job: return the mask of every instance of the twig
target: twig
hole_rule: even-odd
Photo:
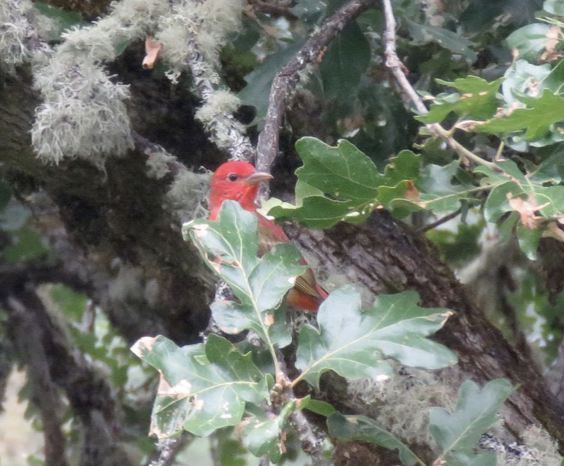
[[[391,0],[382,0],[386,22],[385,43],[386,66],[390,69],[400,88],[406,96],[408,100],[412,103],[420,114],[427,114],[428,111],[422,99],[417,93],[407,78],[405,71],[405,67],[397,55],[396,38],[396,24],[391,3]],[[456,152],[462,157],[468,158],[478,164],[487,166],[493,169],[497,169],[495,164],[479,157],[467,149],[455,140],[450,132],[446,130],[438,123],[425,125],[429,131],[436,136],[442,139]]]
[[[462,210],[460,207],[458,210],[447,215],[430,224],[426,225],[419,229],[419,231],[423,233],[438,227],[439,226],[458,216],[461,212]]]
[[[298,437],[301,443],[303,450],[310,456],[314,466],[328,466],[332,464],[324,458],[322,448],[323,438],[315,433],[313,427],[305,416],[302,411],[298,410],[292,413],[290,417],[298,433]],[[281,352],[277,350],[277,358],[280,362],[279,364],[282,380],[277,380],[281,385],[282,390],[281,395],[283,401],[291,400],[295,400],[295,396],[293,388],[287,375],[287,367],[283,356]]]
[[[314,430],[302,411],[295,411],[291,417],[298,433],[298,437],[301,443],[303,449],[311,458],[314,466],[327,466],[331,464],[331,462],[324,458],[322,447],[323,440],[315,434]]]
[[[149,466],[171,466],[173,463],[177,455],[185,445],[188,438],[183,431],[183,434],[177,437],[166,439],[161,442],[160,449],[159,457],[155,462],[151,462]]]
[[[264,128],[258,139],[256,163],[257,168],[262,171],[269,171],[272,164],[278,154],[279,133],[286,107],[292,91],[300,80],[299,72],[305,69],[308,64],[319,62],[327,46],[337,34],[375,2],[375,0],[352,0],[347,3],[323,23],[318,33],[310,37],[299,51],[277,74],[273,81],[270,92],[268,108]]]

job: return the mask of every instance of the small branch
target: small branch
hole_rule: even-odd
[[[277,74],[273,81],[270,92],[268,108],[264,128],[258,139],[256,163],[257,168],[262,171],[269,171],[272,164],[278,154],[279,134],[285,110],[292,91],[299,81],[299,72],[305,69],[307,65],[319,62],[329,43],[350,23],[373,4],[376,0],[351,0],[342,7],[323,23],[318,33],[310,37],[299,51]]]
[[[186,444],[188,437],[184,431],[179,437],[177,437],[166,439],[161,442],[159,456],[157,460],[150,463],[150,466],[170,466],[173,464],[177,454],[179,453]]]
[[[462,210],[460,207],[458,210],[447,215],[430,224],[423,227],[418,230],[423,233],[424,233],[438,227],[439,226],[458,216],[461,212]]]
[[[315,433],[312,426],[300,409],[292,413],[290,417],[298,433],[298,437],[301,443],[303,451],[310,456],[314,466],[329,466],[333,464],[324,458],[322,447],[323,442],[323,438]],[[277,350],[277,358],[280,362],[279,365],[281,377],[276,380],[282,387],[281,396],[284,401],[291,400],[295,400],[295,395],[287,373],[287,369],[285,361],[281,352]],[[273,405],[275,404],[273,399]]]
[[[316,435],[311,425],[302,411],[296,411],[292,414],[291,418],[297,430],[299,439],[303,449],[310,457],[314,466],[327,466],[331,465],[331,462],[324,458],[322,447],[323,439]]]
[[[171,174],[174,178],[179,173],[186,170],[186,166],[180,162],[172,155],[167,152],[165,148],[158,144],[154,143],[137,133],[133,131],[132,136],[136,150],[145,154],[146,156],[151,157],[152,154],[159,153],[165,154],[171,158],[166,164]]]
[[[412,103],[420,114],[427,114],[428,111],[422,99],[417,93],[407,78],[405,67],[397,55],[396,36],[395,30],[396,24],[391,3],[391,0],[382,0],[386,22],[385,43],[386,66],[390,69],[400,88],[406,97],[408,101]],[[431,133],[445,141],[450,147],[462,157],[468,158],[478,164],[487,166],[493,169],[497,169],[495,164],[479,157],[467,149],[455,140],[450,132],[446,130],[439,124],[426,124],[426,126]]]

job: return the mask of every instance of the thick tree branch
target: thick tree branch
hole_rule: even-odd
[[[46,464],[50,466],[68,466],[65,454],[66,439],[63,432],[61,415],[63,411],[62,404],[57,388],[52,379],[45,349],[41,342],[41,329],[36,321],[26,310],[22,302],[14,296],[8,296],[4,303],[13,322],[14,341],[24,356],[28,369],[27,373],[32,383],[32,399],[39,409],[41,420],[43,425],[45,444],[44,448]]]
[[[128,466],[130,462],[118,443],[123,432],[121,421],[121,410],[104,378],[95,371],[85,359],[72,348],[64,333],[48,313],[39,299],[25,282],[11,289],[3,288],[0,294],[0,302],[9,312],[8,330],[10,338],[17,345],[24,345],[29,352],[28,364],[33,377],[40,376],[40,391],[50,391],[50,381],[64,391],[75,414],[81,419],[85,433],[82,453],[81,466],[99,466],[104,458],[104,464],[111,466]],[[50,410],[45,413],[49,418],[47,422],[56,423],[62,409],[56,408],[54,412]],[[47,402],[44,398],[38,400],[41,409],[57,406],[52,397]],[[52,433],[56,431],[56,424],[48,429]],[[56,465],[65,463],[47,463]]]
[[[346,273],[352,281],[369,290],[375,295],[411,289],[420,292],[422,306],[450,308],[456,312],[437,335],[437,339],[456,352],[459,357],[459,365],[448,369],[449,377],[455,387],[459,381],[469,378],[482,382],[501,377],[506,377],[520,388],[510,398],[503,414],[508,429],[517,435],[530,425],[541,423],[555,439],[564,444],[564,409],[550,393],[536,367],[534,361],[514,349],[468,296],[463,286],[458,282],[449,268],[441,262],[434,247],[426,240],[412,231],[405,225],[392,219],[386,212],[375,212],[364,226],[356,226],[342,223],[324,232],[314,231],[289,225],[285,229],[288,234],[309,256],[318,260],[329,275]],[[340,390],[335,386],[328,386],[327,390]],[[346,397],[346,392],[340,391],[337,396]],[[359,413],[367,407],[358,406]]]
[[[277,74],[273,81],[270,92],[268,108],[264,128],[260,134],[258,140],[256,163],[257,168],[262,171],[270,171],[271,166],[278,154],[279,134],[287,104],[293,90],[299,81],[299,72],[303,70],[309,65],[319,62],[328,45],[347,25],[353,21],[368,8],[375,3],[375,0],[351,0],[342,7],[330,17],[320,26],[319,31],[309,38],[300,50]]]

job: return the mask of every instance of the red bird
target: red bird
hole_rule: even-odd
[[[282,228],[271,220],[258,213],[255,202],[260,181],[270,181],[273,177],[269,173],[257,171],[252,164],[242,161],[232,161],[223,164],[217,169],[211,179],[210,202],[210,212],[209,219],[213,221],[217,220],[220,208],[225,200],[236,200],[245,210],[257,214],[258,228],[259,256],[261,256],[277,244],[291,242]],[[304,274],[296,278],[295,286],[288,294],[286,299],[288,303],[296,309],[316,311],[321,303],[329,294],[317,283],[312,270],[308,268]],[[301,264],[308,265],[302,256]]]

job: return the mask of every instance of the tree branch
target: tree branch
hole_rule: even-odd
[[[41,342],[41,329],[36,321],[25,308],[22,302],[14,296],[8,296],[5,302],[6,307],[13,322],[14,341],[24,356],[28,369],[27,373],[32,383],[32,399],[39,409],[44,432],[45,444],[44,448],[46,465],[63,466],[68,465],[65,455],[66,438],[63,432],[61,415],[63,411],[62,403],[56,386],[52,379],[45,349]]]
[[[374,295],[397,292],[409,289],[417,291],[421,298],[421,305],[428,307],[442,307],[454,310],[455,314],[435,337],[459,355],[459,364],[448,369],[448,378],[456,389],[457,382],[469,378],[483,382],[504,376],[520,387],[509,399],[503,414],[507,428],[517,437],[528,425],[541,423],[554,438],[564,445],[564,409],[550,393],[532,360],[512,347],[475,304],[447,266],[441,262],[435,249],[429,242],[402,223],[394,220],[386,212],[376,211],[363,226],[342,223],[325,232],[313,231],[293,225],[286,226],[285,231],[292,240],[299,244],[302,251],[323,264],[324,272],[329,275],[342,274],[345,269],[358,285],[364,287]],[[337,397],[347,399],[347,391],[338,393]],[[358,414],[366,411],[367,407],[359,405]],[[334,383],[327,390],[341,390]]]
[[[390,69],[407,101],[412,103],[420,114],[424,114],[428,113],[426,106],[409,81],[406,76],[405,67],[397,55],[396,36],[395,30],[396,24],[391,3],[391,0],[382,0],[383,4],[386,21],[385,44],[386,66]],[[467,149],[455,140],[450,132],[446,130],[438,123],[425,125],[432,134],[442,139],[457,153],[461,156],[471,160],[478,164],[497,169],[496,165],[476,155]]]
[[[26,285],[10,289],[3,288],[0,292],[0,303],[9,311],[8,334],[15,345],[23,345],[28,355],[28,362],[32,378],[38,376],[38,404],[45,416],[46,430],[56,441],[50,441],[51,447],[57,446],[55,451],[60,458],[64,447],[64,436],[61,441],[57,432],[60,428],[58,419],[61,409],[53,394],[55,384],[66,393],[71,407],[82,422],[85,432],[82,453],[81,466],[99,466],[102,457],[106,466],[129,466],[131,463],[119,444],[119,440],[122,435],[121,410],[106,382],[76,350],[72,349],[64,333],[48,313],[40,300]],[[46,461],[50,465],[66,465],[64,462]]]
[[[278,154],[279,134],[288,100],[292,91],[299,81],[299,72],[303,70],[309,65],[319,62],[329,43],[350,23],[367,9],[374,4],[376,0],[351,0],[342,7],[330,17],[320,26],[319,31],[309,38],[300,50],[277,74],[273,81],[270,92],[268,108],[264,128],[258,139],[256,163],[257,168],[262,171],[270,171],[271,166]]]

